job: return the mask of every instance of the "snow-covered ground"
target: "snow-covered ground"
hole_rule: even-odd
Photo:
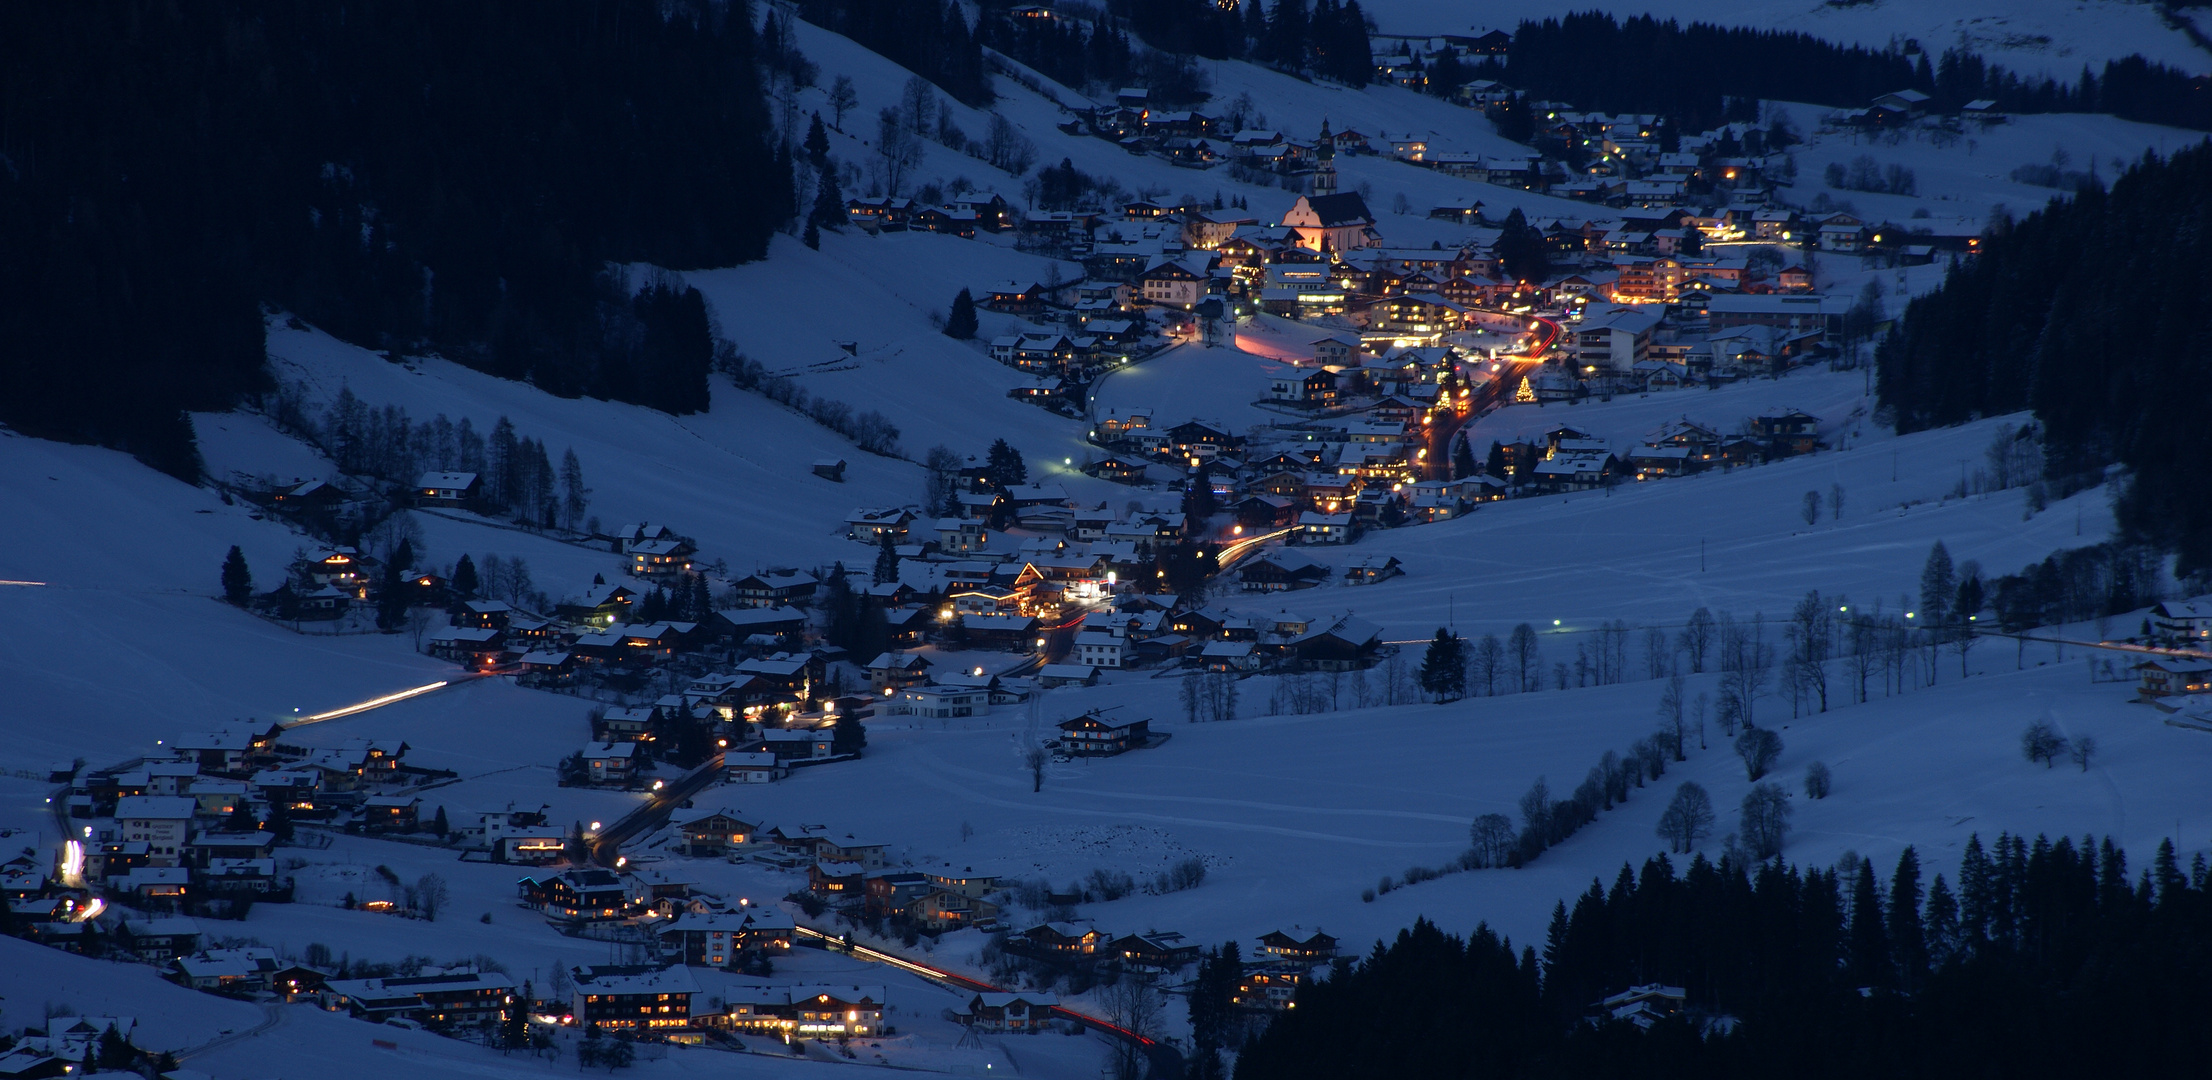
[[[1473,10],[1447,10],[1427,0],[1374,0],[1363,6],[1386,34],[1436,34],[1513,30],[1520,20],[1554,18],[1598,8],[1623,18],[1646,13],[1662,18],[1805,33],[1827,39],[1879,48],[1912,39],[1934,53],[1962,45],[2011,70],[2073,79],[2085,65],[2100,70],[2104,61],[2138,53],[2189,72],[2206,70],[2208,57],[2181,32],[2165,25],[2155,5],[2137,0],[1859,0],[1642,0],[1600,5],[1577,0],[1514,0]]]
[[[2202,132],[2123,120],[2108,115],[2063,113],[2012,115],[2005,122],[1984,126],[1969,123],[1961,134],[1952,137],[1926,126],[1875,134],[1819,131],[1819,118],[1834,110],[1801,103],[1768,102],[1767,116],[1786,116],[1807,141],[1791,149],[1797,166],[1797,182],[1781,193],[1791,203],[1807,208],[1820,196],[1852,206],[1867,222],[1893,221],[1905,227],[1961,221],[1978,230],[2000,206],[2017,219],[2061,195],[2058,190],[2012,179],[2018,167],[2062,164],[2064,171],[2093,172],[2107,184],[2146,153],[2168,154],[2206,139]],[[1850,166],[1863,155],[1883,169],[1896,164],[1914,172],[1915,187],[1912,195],[1870,192],[1832,186],[1825,180],[1829,165]]]

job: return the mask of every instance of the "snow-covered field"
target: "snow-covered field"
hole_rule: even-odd
[[[1807,141],[1791,149],[1797,165],[1797,183],[1783,192],[1789,202],[1808,207],[1821,195],[1853,207],[1867,222],[1893,221],[1904,226],[1962,221],[1977,230],[2001,207],[2016,218],[2038,209],[2062,192],[2012,178],[2020,166],[2062,165],[2065,171],[2093,172],[2107,184],[2148,151],[2166,155],[2207,138],[2202,132],[2123,120],[2103,114],[2024,114],[1987,127],[1971,123],[1955,138],[1923,126],[1870,135],[1854,131],[1820,132],[1819,118],[1834,110],[1800,103],[1769,102],[1768,116],[1786,115]],[[1899,165],[1913,171],[1916,186],[1912,195],[1879,193],[1829,186],[1825,175],[1830,164],[1849,166],[1864,155],[1882,168]]]

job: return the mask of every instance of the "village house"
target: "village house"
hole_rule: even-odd
[[[686,966],[621,965],[571,968],[569,975],[573,987],[570,1012],[578,1026],[614,1031],[644,1031],[682,1029],[691,1027],[691,997],[699,991],[696,979]]]
[[[199,809],[197,801],[188,796],[125,796],[118,800],[115,815],[117,838],[125,842],[143,842],[149,845],[145,865],[152,867],[177,867],[181,864],[192,820]]]
[[[775,607],[806,603],[811,600],[819,583],[813,575],[793,569],[773,569],[745,575],[732,582],[731,591],[742,607]]]
[[[1107,943],[1103,948],[1126,970],[1157,974],[1171,973],[1197,960],[1200,951],[1198,945],[1187,943],[1180,933],[1149,932],[1123,936]]]
[[[2141,679],[2137,700],[2146,701],[2164,697],[2212,692],[2212,662],[2161,657],[2134,665],[2133,669]]]
[[[1273,959],[1311,964],[1326,963],[1337,955],[1338,940],[1317,929],[1302,936],[1277,930],[1259,937],[1259,955]]]
[[[1030,1032],[1040,1030],[1050,1021],[1059,1004],[1057,994],[1030,992],[984,992],[973,996],[960,1018],[978,1030],[995,1033]]]
[[[627,785],[641,769],[639,764],[642,759],[637,742],[624,742],[595,743],[580,750],[586,770],[586,782],[597,785]]]
[[[2200,642],[2212,637],[2212,596],[2183,601],[2165,601],[2153,606],[2148,617],[2155,635],[2171,643]]]
[[[788,951],[796,934],[794,919],[775,907],[749,905],[734,911],[710,912],[687,911],[654,932],[663,944],[674,949],[685,965],[727,967],[737,963],[748,953]]]
[[[1059,745],[1067,753],[1077,756],[1111,756],[1143,747],[1150,737],[1149,720],[1141,719],[1116,722],[1104,718],[1100,712],[1094,711],[1060,722],[1057,726],[1061,733]]]
[[[397,1019],[441,1027],[458,1027],[505,1020],[516,1006],[514,984],[508,977],[495,973],[470,971],[418,976],[325,981],[322,996],[327,1008],[346,1010],[356,1017],[380,1023]]]
[[[480,475],[472,472],[429,472],[420,476],[414,488],[415,505],[425,507],[450,507],[467,509],[474,508],[481,496],[482,487]]]
[[[594,867],[570,869],[556,874],[526,877],[518,880],[518,892],[526,905],[553,917],[584,921],[626,918],[632,912],[632,902],[627,885],[612,872]]]
[[[886,994],[882,987],[808,986],[782,986],[732,987],[727,993],[727,1014],[713,1018],[739,1031],[804,1039],[842,1039],[879,1033]]]
[[[726,809],[719,809],[707,814],[681,819],[677,826],[680,850],[686,855],[715,857],[732,853],[746,845],[757,831],[757,826],[738,817]]]

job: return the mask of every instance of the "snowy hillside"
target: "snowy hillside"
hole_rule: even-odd
[[[1576,0],[1518,0],[1473,11],[1446,11],[1425,0],[1375,0],[1363,6],[1386,34],[1435,34],[1512,28],[1524,19],[1554,18],[1599,7],[1623,17],[1646,13],[1663,18],[1801,32],[1832,40],[1882,47],[1909,37],[1933,52],[1963,45],[2012,70],[2072,79],[2084,68],[2136,53],[2188,71],[2204,71],[2212,60],[2181,31],[2165,24],[2156,5],[2134,0],[1945,0],[1918,4],[1903,0],[1839,3],[1828,0],[1726,0],[1631,0],[1620,4],[1594,5]]]

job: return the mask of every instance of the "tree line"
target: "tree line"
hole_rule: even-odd
[[[1520,23],[1503,60],[1453,67],[1446,79],[1432,73],[1432,89],[1447,93],[1466,78],[1495,77],[1540,98],[1600,111],[1660,114],[1693,131],[1725,122],[1755,120],[1761,98],[1856,108],[1887,92],[1910,89],[1930,94],[1936,109],[1955,109],[1975,99],[1993,99],[2007,112],[2110,112],[2123,118],[2212,131],[2212,79],[2151,62],[2138,55],[2115,60],[2070,82],[2021,76],[1964,49],[1948,49],[1932,62],[1926,50],[1838,44],[1806,33],[1661,20],[1647,15],[1621,19],[1594,11]]]
[[[707,320],[697,292],[661,282],[639,291],[608,265],[724,266],[761,257],[771,231],[794,214],[788,154],[773,148],[759,82],[748,3],[556,0],[526,7],[422,2],[336,7],[235,0],[181,6],[145,0],[105,0],[85,4],[8,6],[0,19],[0,283],[15,301],[0,309],[0,419],[36,435],[117,446],[176,476],[196,477],[201,469],[186,410],[220,410],[265,387],[263,304],[290,310],[349,341],[389,350],[428,351],[563,395],[594,394],[681,412],[705,407]]]
[[[982,107],[994,100],[977,37],[957,3],[928,0],[800,0],[796,14],[805,21],[842,35],[931,82],[967,105]]]
[[[1308,73],[1357,87],[1372,82],[1375,74],[1368,19],[1358,0],[1314,0],[1276,0],[1271,6],[1258,0],[1226,5],[1203,0],[1111,0],[1108,11],[1127,20],[1132,29],[1151,46],[1168,52],[1217,59],[1248,59],[1295,73]]]
[[[2201,238],[2212,231],[2212,147],[2199,145],[2162,159],[2148,155],[2104,191],[2093,186],[2017,221],[1996,220],[1978,256],[1959,265],[1936,291],[1914,300],[1877,350],[1878,396],[1904,433],[2031,408],[2042,425],[2046,473],[2062,494],[2095,481],[2110,462],[2125,465],[2131,473],[2116,508],[2125,537],[2178,553],[2177,574],[2212,570],[2212,501],[2204,500],[2198,463],[2212,456],[2212,426],[2202,422],[2202,403],[2212,399],[2212,343],[2197,325],[2196,306],[2212,286],[2212,266],[2201,257]]]
[[[2170,841],[2162,843],[2147,871],[2131,878],[2124,853],[2110,840],[2001,836],[1991,845],[1969,839],[1955,884],[1938,875],[1928,883],[1911,847],[1886,875],[1850,852],[1832,868],[1696,856],[1684,869],[1660,855],[1556,907],[1542,948],[1515,945],[1482,924],[1463,940],[1422,919],[1356,962],[1347,957],[1244,1046],[1235,1074],[1276,1080],[1353,1075],[1455,1078],[1473,1073],[1510,1078],[1609,1075],[1768,1077],[1784,1061],[1793,1074],[1818,1077],[2090,1074],[2117,1071],[2193,1070],[2212,1049],[2212,1034],[2195,1021],[2193,988],[2212,953],[2212,886],[2202,854],[2184,871]],[[1645,1028],[1597,1015],[1604,996],[1652,982],[1682,987],[1688,1007]],[[1453,1017],[1450,1038],[1435,1027],[1438,1016]]]

